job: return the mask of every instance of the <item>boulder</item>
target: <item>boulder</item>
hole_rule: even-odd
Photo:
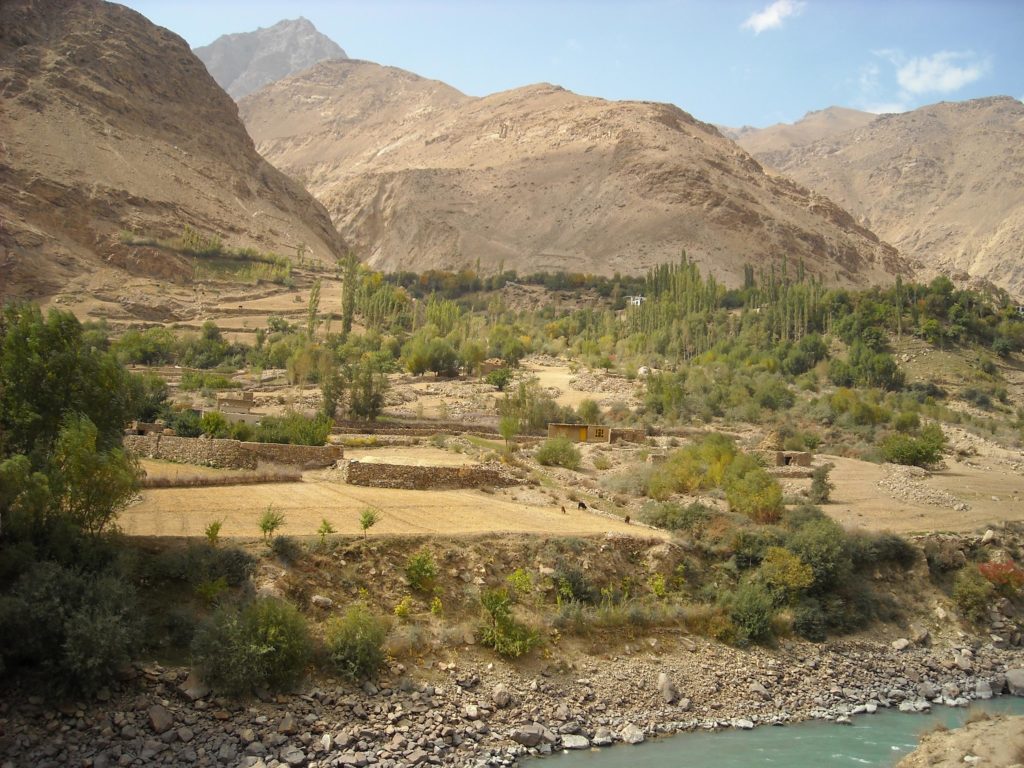
[[[598,747],[609,746],[613,744],[613,737],[611,731],[606,727],[600,725],[595,732],[591,744]]]
[[[499,683],[493,687],[491,698],[494,704],[499,709],[507,707],[512,703],[512,697],[507,687],[504,683]]]
[[[590,746],[590,741],[585,737],[581,735],[564,735],[562,738],[562,744],[563,748],[569,750],[588,749]]]
[[[294,717],[289,711],[282,718],[277,728],[278,733],[286,735],[294,735],[297,731],[298,727]]]
[[[983,700],[987,700],[993,698],[993,690],[988,680],[980,679],[976,682],[975,689],[975,698]]]
[[[763,699],[770,699],[770,694],[764,685],[759,682],[753,682],[748,688],[749,693],[760,697]]]
[[[658,674],[657,685],[657,689],[663,700],[667,704],[671,704],[679,699],[679,693],[675,685],[666,673],[662,672]]]
[[[315,594],[310,598],[310,602],[316,607],[324,609],[329,609],[334,606],[334,601],[330,598],[319,594]]]
[[[160,705],[154,705],[148,709],[148,717],[150,725],[153,731],[158,734],[162,734],[170,729],[174,722],[172,714],[164,707]]]
[[[627,723],[622,729],[620,735],[623,742],[629,744],[639,744],[645,742],[645,735],[642,729],[632,723]]]
[[[1024,696],[1024,669],[1020,668],[1008,669],[1005,675],[1008,692],[1013,695],[1020,696]]]
[[[556,736],[542,725],[537,723],[521,726],[513,730],[509,735],[510,739],[526,747],[535,747],[542,742],[550,744],[555,742]]]
[[[204,698],[210,694],[210,688],[202,680],[199,675],[195,670],[191,670],[187,678],[179,687],[182,694],[192,701],[196,701]]]
[[[910,640],[906,638],[899,638],[891,643],[892,648],[896,651],[902,651],[908,648],[911,644]]]
[[[744,730],[749,730],[754,728],[754,724],[751,720],[744,718],[740,718],[732,721],[733,727]]]
[[[294,746],[288,746],[283,749],[280,754],[280,759],[290,766],[300,766],[304,764],[306,760],[306,755],[302,750]]]

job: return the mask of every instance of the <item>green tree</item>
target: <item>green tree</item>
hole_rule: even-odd
[[[359,285],[359,261],[355,254],[350,252],[345,256],[342,266],[343,273],[342,304],[342,335],[346,336],[351,332],[356,302],[356,297]]]
[[[581,401],[577,409],[578,414],[583,423],[590,424],[596,424],[600,422],[601,414],[600,408],[594,400],[588,398]]]
[[[363,532],[365,538],[366,538],[368,530],[376,524],[380,519],[380,511],[372,507],[367,507],[361,512],[360,519],[360,526]]]
[[[259,522],[259,526],[265,541],[269,542],[271,536],[284,524],[285,518],[283,512],[277,509],[271,504],[264,510]]]
[[[369,355],[364,355],[358,364],[351,369],[349,386],[350,394],[350,410],[354,416],[371,421],[375,421],[383,408],[388,384],[387,379],[376,360]]]
[[[357,604],[348,608],[344,616],[331,618],[325,629],[325,644],[332,664],[338,672],[349,679],[356,680],[371,677],[383,666],[385,660],[384,643],[389,630],[389,624],[386,618],[375,615],[364,605]]]
[[[207,411],[200,419],[200,427],[204,435],[214,438],[222,438],[227,436],[230,430],[230,426],[225,416],[220,411]]]
[[[322,399],[321,412],[325,419],[332,423],[336,417],[344,396],[345,386],[345,380],[336,366],[330,365],[321,377],[320,383]]]
[[[519,419],[513,415],[506,415],[501,417],[499,424],[499,432],[505,441],[507,451],[511,450],[511,442],[520,432]]]
[[[321,283],[320,279],[316,279],[313,284],[310,293],[307,310],[307,318],[306,335],[308,340],[313,341],[316,334],[316,330],[320,323],[319,318],[319,309],[321,289]]]

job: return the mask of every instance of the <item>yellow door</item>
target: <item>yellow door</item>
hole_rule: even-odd
[[[579,440],[582,442],[587,442],[587,427],[583,426],[585,427],[580,427]]]

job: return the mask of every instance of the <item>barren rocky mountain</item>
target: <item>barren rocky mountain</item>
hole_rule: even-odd
[[[895,252],[833,202],[785,179],[765,174],[759,164],[716,130],[670,104],[615,102],[580,96],[546,83],[476,98],[405,71],[356,60],[328,61],[262,89],[239,102],[241,115],[263,156],[304,183],[326,205],[344,237],[375,267],[386,269],[460,268],[480,262],[485,273],[502,265],[524,272],[547,269],[598,273],[639,272],[656,263],[678,259],[681,251],[729,282],[738,282],[744,262],[762,266],[785,257],[834,283],[886,282],[906,266]]]
[[[801,146],[756,154],[761,162],[831,198],[859,217],[859,222],[899,248],[903,256],[921,261],[928,269],[994,283],[1018,297],[1024,297],[1024,177],[1024,104],[1011,97],[994,97],[955,103],[939,103],[902,114],[884,115],[863,126]]]
[[[124,273],[171,280],[192,275],[190,260],[158,248],[127,244],[134,239],[178,238],[186,225],[231,245],[289,254],[302,242],[314,258],[329,260],[339,251],[340,241],[324,209],[299,185],[258,156],[232,102],[180,38],[125,7],[96,0],[4,0],[0,10],[0,294],[34,296],[64,290],[72,282],[108,276],[110,284],[123,284]]]
[[[751,154],[757,156],[768,153],[784,151],[864,126],[876,119],[877,115],[847,108],[834,106],[824,109],[807,113],[804,117],[792,124],[780,123],[761,129],[745,126],[739,129],[721,128],[723,133],[734,140]]]
[[[223,35],[209,45],[196,48],[194,52],[203,62],[218,84],[235,99],[242,98],[266,84],[303,70],[323,60],[348,58],[345,51],[332,40],[319,32],[309,20],[301,17],[294,20],[284,20],[268,28],[260,28],[253,32]]]

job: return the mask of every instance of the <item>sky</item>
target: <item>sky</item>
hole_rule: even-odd
[[[403,68],[478,96],[539,82],[553,83],[582,94],[606,98],[672,102],[703,121],[734,127],[795,121],[810,111],[837,105],[874,112],[898,112],[933,103],[1001,94],[1024,99],[1024,0],[548,0],[127,0],[123,3],[184,37],[193,47],[208,44],[220,35],[270,26],[283,18],[305,16],[352,57]]]

